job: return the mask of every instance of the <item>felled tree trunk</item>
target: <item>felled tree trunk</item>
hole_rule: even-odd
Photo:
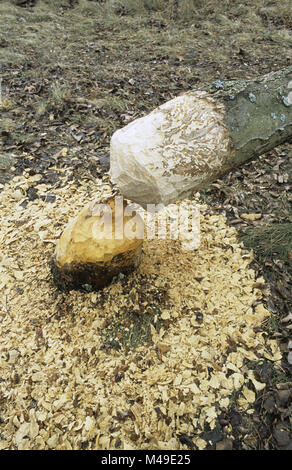
[[[164,104],[146,116],[136,120],[114,133],[111,140],[110,159],[110,173],[112,182],[117,185],[120,191],[125,197],[146,207],[150,203],[162,203],[166,205],[187,197],[206,186],[234,168],[262,154],[283,143],[292,136],[292,66],[284,70],[273,72],[250,81],[242,80],[216,81],[199,89],[183,94]]]

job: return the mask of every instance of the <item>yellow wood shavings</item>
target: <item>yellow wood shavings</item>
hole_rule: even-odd
[[[242,214],[241,215],[241,216],[244,220],[253,221],[261,219],[262,215],[262,214],[253,213],[247,214],[248,213],[244,213]]]
[[[15,178],[5,185],[0,195],[1,224],[0,231],[0,291],[1,295],[0,326],[1,347],[0,356],[0,396],[2,407],[0,413],[0,449],[57,449],[72,450],[83,449],[188,449],[179,439],[180,434],[192,435],[196,448],[204,449],[207,443],[200,435],[206,423],[213,428],[222,409],[227,409],[234,389],[240,391],[240,405],[249,412],[255,400],[254,388],[260,391],[264,386],[254,376],[252,371],[244,372],[246,362],[266,358],[277,363],[282,358],[277,343],[258,330],[269,313],[262,302],[263,278],[256,280],[254,271],[249,266],[253,256],[237,242],[235,229],[227,226],[223,216],[212,214],[207,206],[201,206],[201,242],[197,251],[183,250],[178,240],[145,240],[141,264],[138,270],[125,279],[120,279],[100,292],[58,291],[53,283],[48,264],[54,252],[54,244],[67,223],[88,201],[88,183],[78,187],[71,185],[54,189],[56,200],[50,204],[41,199],[29,201],[24,208],[20,199],[27,187],[37,184],[41,175],[25,176]],[[120,331],[113,328],[111,340],[104,338],[105,330],[135,315],[139,320],[150,315],[152,320],[149,341],[134,348],[127,347],[121,342]],[[111,191],[106,180],[101,180],[91,188],[95,198]],[[129,341],[135,331],[130,322],[127,326]],[[45,194],[48,188],[41,184],[40,190]]]

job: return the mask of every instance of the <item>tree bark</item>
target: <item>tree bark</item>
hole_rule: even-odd
[[[231,162],[235,167],[246,161],[258,156],[285,142],[292,137],[292,65],[286,69],[270,73],[250,81],[241,80],[217,81],[210,86],[201,88],[210,92],[215,99],[223,103],[225,107],[225,121],[230,134],[235,152]]]
[[[292,65],[286,69],[271,73],[252,80],[233,80],[225,81],[217,80],[196,90],[184,94],[164,104],[145,117],[136,120],[114,133],[111,140],[110,173],[112,181],[124,196],[140,204],[144,207],[151,203],[167,205],[191,196],[194,192],[202,189],[231,170],[285,142],[292,136]]]

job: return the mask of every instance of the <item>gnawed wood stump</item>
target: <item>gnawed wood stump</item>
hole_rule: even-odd
[[[121,273],[128,274],[137,268],[140,262],[143,240],[143,219],[137,214],[128,216],[126,212],[127,203],[119,197],[112,197],[107,200],[93,202],[87,205],[78,215],[75,219],[69,222],[57,243],[54,256],[51,265],[52,274],[57,285],[63,289],[77,289],[94,290],[102,288],[110,283],[114,277]]]

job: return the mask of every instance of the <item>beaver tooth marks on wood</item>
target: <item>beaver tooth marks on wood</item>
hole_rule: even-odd
[[[136,120],[113,134],[110,147],[110,177],[122,195],[149,210],[148,204],[161,204],[168,205],[187,198],[210,183],[244,162],[269,150],[291,137],[292,129],[292,66],[284,70],[268,74],[251,81],[239,80],[224,82],[218,81],[201,89],[185,93],[165,103],[146,116]],[[120,239],[115,236],[110,237],[104,232],[100,234],[100,215],[95,214],[96,205],[86,207],[74,221],[68,225],[58,243],[52,271],[57,281],[60,279],[73,285],[88,284],[94,288],[99,288],[109,283],[113,277],[122,271],[127,273],[138,266],[141,252],[142,240],[138,238],[132,239],[126,235]],[[114,210],[114,199],[106,204]],[[127,225],[129,221],[126,217],[123,223]]]
[[[143,225],[143,221],[137,213],[134,217],[125,215],[126,201],[119,203],[112,197],[102,204],[97,200],[84,207],[76,218],[69,222],[57,243],[53,260],[51,264],[51,269],[56,283],[62,288],[79,288],[85,285],[92,290],[101,288],[110,283],[114,276],[122,272],[126,274],[130,273],[139,265],[143,241],[143,233],[138,233]],[[126,225],[133,221],[133,230],[137,232],[135,237],[130,238]],[[121,234],[116,233],[121,227]],[[137,227],[134,222],[138,220]],[[139,227],[139,217],[141,223]]]
[[[124,196],[142,205],[162,203],[166,205],[188,197],[239,165],[270,150],[290,138],[292,133],[292,66],[287,69],[262,76],[254,80],[234,80],[206,85],[198,90],[188,92],[165,103],[146,116],[136,120],[114,133],[111,139],[110,152],[110,178]]]
[[[126,197],[144,206],[145,203],[162,203],[166,205],[181,199],[202,182],[209,179],[217,169],[225,165],[229,158],[231,140],[224,122],[224,106],[214,100],[204,91],[197,91],[184,94],[164,104],[146,116],[136,120],[113,134],[111,141],[111,165],[110,172],[112,180]]]

